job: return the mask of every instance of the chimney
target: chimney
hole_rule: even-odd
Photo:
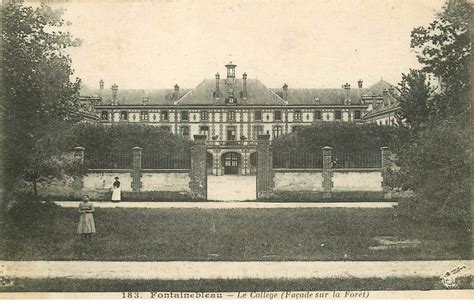
[[[242,76],[243,82],[243,98],[246,99],[247,99],[248,94],[247,89],[247,74],[244,72]]]
[[[179,86],[180,85],[176,84],[174,86],[174,100],[178,100],[179,98]]]
[[[219,91],[220,91],[219,84],[220,80],[220,76],[219,73],[216,73],[215,77],[216,81],[216,84],[215,93],[214,97],[218,99],[220,94]]]
[[[350,84],[346,83],[343,87],[345,91],[345,96],[344,103],[345,105],[350,104],[351,100],[350,99]]]
[[[284,101],[287,101],[288,97],[288,86],[286,83],[282,86],[283,92],[283,97],[282,97]]]
[[[363,88],[363,82],[360,78],[358,81],[358,88],[361,89]]]
[[[117,97],[118,85],[114,83],[111,88],[112,90],[112,102],[113,104],[117,104]]]
[[[389,102],[388,91],[387,89],[383,89],[383,105],[385,106],[389,106]]]
[[[104,81],[101,79],[99,82],[99,89],[102,90],[104,89]]]

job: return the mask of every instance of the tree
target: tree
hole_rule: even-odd
[[[470,43],[468,33],[471,9],[466,0],[452,0],[447,3],[428,28],[420,27],[413,30],[411,45],[418,53],[418,60],[424,67],[419,71],[410,71],[409,75],[404,75],[400,85],[401,96],[400,100],[401,114],[405,124],[399,144],[394,147],[398,158],[397,164],[401,169],[392,174],[392,186],[413,191],[414,197],[401,207],[410,210],[411,217],[420,220],[426,220],[458,226],[462,223],[466,229],[470,224],[471,167],[469,122],[470,104],[469,92],[470,90],[469,73]],[[440,81],[440,88],[434,91],[426,81],[424,73],[433,73]]]
[[[411,47],[416,51],[419,62],[424,65],[422,71],[431,73],[439,79],[442,93],[437,96],[439,109],[438,116],[443,117],[464,113],[470,108],[469,90],[470,86],[470,74],[469,70],[470,52],[470,36],[469,32],[472,9],[470,4],[465,0],[449,0],[444,8],[442,12],[438,14],[436,19],[427,27],[419,27],[414,29],[411,34]]]
[[[59,136],[62,130],[78,120],[78,112],[81,107],[78,100],[79,80],[69,81],[73,73],[70,58],[63,52],[66,48],[80,45],[80,41],[74,39],[70,34],[60,31],[64,23],[61,10],[53,10],[44,4],[35,9],[16,1],[6,4],[2,10],[3,24],[2,30],[3,48],[2,60],[3,94],[3,108],[4,140],[3,163],[5,178],[4,188],[8,192],[12,191],[19,182],[24,181],[30,182],[36,195],[36,184],[40,178],[60,175],[66,161],[62,149]]]
[[[411,69],[409,73],[402,75],[402,80],[399,85],[399,89],[400,95],[398,99],[400,103],[400,118],[403,124],[415,129],[422,128],[431,121],[430,120],[433,116],[433,94],[434,92],[426,78],[425,72]]]

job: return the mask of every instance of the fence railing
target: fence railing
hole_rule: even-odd
[[[382,161],[381,160],[381,154],[380,150],[370,150],[355,152],[334,150],[332,156],[332,167],[335,168],[381,168]]]
[[[310,153],[305,153],[285,154],[277,153],[273,152],[273,168],[311,168],[322,169],[323,163],[322,154]]]
[[[100,153],[101,154],[95,153],[90,153],[86,151],[84,157],[86,163],[89,169],[132,169],[132,156],[130,152],[126,152]]]
[[[189,169],[191,165],[190,157],[189,155],[181,156],[161,156],[156,154],[148,153],[144,153],[142,156],[142,168],[145,169]]]
[[[332,150],[332,168],[337,169],[366,168],[381,168],[382,164],[381,150],[350,151],[342,151]],[[314,169],[323,169],[323,158],[322,153],[312,152],[306,152],[284,153],[273,151],[273,168],[305,169],[303,168]]]

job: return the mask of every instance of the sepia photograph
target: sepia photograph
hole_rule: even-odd
[[[2,36],[0,54],[0,299],[113,299],[200,300],[221,299],[260,300],[474,299],[471,194],[471,32],[472,0],[253,0],[222,1],[214,0],[4,0],[0,7]]]

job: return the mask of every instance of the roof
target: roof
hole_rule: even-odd
[[[217,106],[226,104],[226,100],[229,96],[229,89],[233,88],[234,92],[234,96],[237,100],[236,105],[251,106],[263,106],[308,105],[312,106],[325,105],[343,105],[346,98],[346,89],[340,88],[324,88],[320,89],[308,88],[288,88],[288,94],[287,101],[283,100],[283,91],[281,88],[275,89],[269,89],[257,79],[247,79],[247,98],[243,98],[243,79],[235,79],[232,83],[225,79],[219,79],[219,86],[220,98],[215,98],[216,83],[216,79],[206,79],[193,89],[179,89],[179,98],[177,102],[174,97],[174,89],[155,89],[151,90],[139,89],[118,89],[117,96],[117,103],[120,105],[143,105],[142,99],[147,96],[148,100],[147,105],[161,105],[170,106],[174,105],[199,106]],[[350,104],[355,105],[359,105],[362,97],[374,96],[383,97],[383,90],[393,87],[390,83],[380,79],[380,81],[367,88],[361,89],[349,89]],[[81,90],[81,96],[102,98],[102,105],[112,104],[112,90],[108,89],[100,90],[98,89],[92,90],[82,85]]]
[[[382,79],[381,80],[374,84],[364,89],[363,90],[362,95],[365,96],[382,96],[383,94],[383,90],[388,89],[391,87],[395,87],[393,85],[389,83]]]
[[[247,98],[245,98],[241,95],[243,91],[243,80],[239,79],[235,79],[232,83],[225,79],[219,79],[219,98],[214,98],[214,93],[216,90],[216,79],[205,79],[196,87],[178,101],[177,105],[226,105],[226,100],[229,96],[229,90],[233,88],[234,92],[234,96],[237,100],[237,105],[260,105],[265,106],[286,105],[285,101],[271,90],[264,85],[259,80],[253,79],[247,79]]]
[[[288,89],[288,95],[287,100],[289,105],[343,105],[346,98],[346,93],[345,89],[331,88],[333,89],[321,89],[299,88],[294,89]],[[359,90],[349,89],[349,95],[351,104],[360,104],[360,97]],[[273,89],[279,96],[283,96],[283,89]]]
[[[117,103],[120,105],[143,105],[142,99],[146,97],[148,98],[147,105],[173,105],[174,101],[174,89],[153,89],[149,90],[143,89],[118,89],[117,94]],[[112,100],[112,91],[109,89],[103,89],[101,93],[99,89],[91,90],[86,87],[81,87],[81,96],[93,96],[102,97],[102,104],[111,104]],[[190,89],[179,89],[179,96],[180,98],[190,91]]]
[[[395,111],[399,109],[400,105],[399,101],[395,93],[393,93],[387,92],[387,96],[383,96],[383,102],[382,102],[375,106],[375,108],[364,116],[365,118],[377,116],[378,115],[384,113]]]

